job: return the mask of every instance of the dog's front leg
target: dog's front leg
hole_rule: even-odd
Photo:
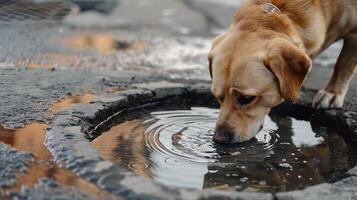
[[[327,85],[324,89],[319,91],[315,97],[313,103],[313,107],[320,109],[326,109],[339,108],[343,107],[345,97],[351,80],[355,71],[357,64],[357,33],[353,33],[344,38],[344,43],[343,48],[335,66],[334,72],[330,80]]]

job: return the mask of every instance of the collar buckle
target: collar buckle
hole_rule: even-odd
[[[261,6],[262,10],[268,14],[279,13],[281,13],[281,11],[278,7],[271,3],[266,3]]]

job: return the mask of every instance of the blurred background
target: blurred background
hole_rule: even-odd
[[[212,36],[221,32],[226,28],[235,9],[239,6],[240,2],[235,0],[214,1],[210,0],[62,0],[8,0],[0,2],[0,37],[2,45],[0,52],[0,65],[12,65],[33,68],[58,68],[65,69],[69,68],[99,70],[147,70],[162,73],[162,69],[175,72],[172,73],[187,78],[206,71],[202,70],[206,64],[206,56],[210,45],[209,42]],[[175,73],[178,69],[181,73]]]
[[[207,74],[205,67],[207,63],[206,59],[212,37],[224,31],[229,25],[233,14],[240,4],[240,0],[6,0],[0,2],[0,37],[2,45],[0,51],[0,65],[22,66],[30,68],[46,68],[106,70],[113,70],[148,71],[160,73],[169,71],[170,76],[189,78],[209,78],[201,74]],[[317,62],[328,66],[333,63],[336,51],[330,51]]]
[[[88,94],[101,94],[115,91],[132,83],[139,82],[136,78],[141,77],[141,82],[148,79],[161,80],[170,79],[210,81],[207,66],[207,56],[212,38],[226,29],[230,23],[233,14],[240,4],[240,0],[1,0],[0,8],[0,126],[7,128],[20,128],[31,122],[50,122],[52,113],[56,110],[52,108],[56,102],[69,96]]]
[[[128,73],[134,76],[153,76],[161,80],[165,78],[176,79],[210,81],[207,67],[208,63],[207,58],[212,38],[226,30],[235,11],[241,4],[241,0],[1,0],[0,5],[0,84],[2,88],[0,95],[0,124],[6,127],[21,127],[30,121],[44,121],[43,117],[53,103],[69,95],[88,93],[101,93],[109,87],[121,87],[127,83],[122,83]],[[314,64],[324,68],[333,66],[342,43],[336,43],[316,60]],[[312,84],[317,89],[324,83]]]

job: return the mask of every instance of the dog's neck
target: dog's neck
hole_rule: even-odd
[[[290,25],[289,29],[291,30],[289,36],[293,42],[310,56],[315,57],[332,43],[337,40],[339,35],[343,35],[345,33],[339,33],[335,30],[344,30],[347,32],[350,27],[342,28],[341,27],[335,28],[340,24],[345,24],[345,22],[341,22],[342,19],[349,19],[348,12],[344,12],[345,9],[340,1],[328,0],[324,0],[313,2],[309,0],[301,0],[297,1],[285,0],[250,0],[249,2],[259,6],[264,11],[266,15],[279,15],[288,20]],[[282,24],[281,26],[286,26],[286,24]],[[340,16],[342,12],[344,16]]]
[[[307,3],[311,3],[311,1],[287,1],[272,1],[274,3],[265,3],[261,6],[264,12],[270,15],[275,14],[287,19],[289,21],[290,27],[293,31],[290,36],[296,45],[305,51],[309,56],[313,56],[319,52],[325,41],[325,38],[328,26],[324,18],[323,13],[319,13],[318,10],[311,5],[307,5]],[[276,7],[276,9],[270,9],[270,7]],[[273,12],[266,12],[266,10],[270,10]],[[277,4],[275,6],[274,2]]]
[[[301,36],[301,33],[297,27],[296,22],[290,19],[289,14],[287,14],[285,9],[278,4],[269,3],[265,2],[260,3],[256,3],[253,1],[247,1],[247,3],[243,4],[240,9],[236,13],[234,18],[233,23],[230,29],[234,31],[238,29],[242,32],[246,32],[248,34],[256,34],[260,35],[264,38],[268,39],[272,39],[277,36],[282,37],[290,41],[305,52],[308,52],[308,49],[306,49],[305,44]],[[305,25],[303,20],[301,19],[297,22],[302,22],[297,25]]]

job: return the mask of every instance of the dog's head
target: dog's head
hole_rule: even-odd
[[[254,137],[262,129],[265,117],[271,109],[279,104],[284,100],[291,102],[296,102],[300,89],[310,69],[311,61],[309,57],[289,39],[278,34],[267,32],[244,31],[238,26],[232,25],[228,31],[214,39],[211,51],[209,55],[209,68],[212,79],[212,94],[216,97],[220,104],[220,112],[215,131],[214,140],[220,143],[231,143],[247,141]]]

